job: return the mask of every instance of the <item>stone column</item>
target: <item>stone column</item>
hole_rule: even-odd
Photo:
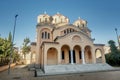
[[[85,64],[85,58],[84,53],[84,49],[82,49],[82,63]]]
[[[71,59],[71,64],[73,64],[73,50],[70,51]]]
[[[58,57],[57,55],[58,59],[58,64],[61,64],[61,58],[62,60],[61,55],[61,49],[58,48]]]

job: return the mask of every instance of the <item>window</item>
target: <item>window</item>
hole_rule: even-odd
[[[78,28],[80,26],[78,22],[77,24]]]
[[[57,20],[55,17],[55,22],[56,24]]]
[[[42,32],[41,38],[44,39],[50,39],[50,33],[46,32]]]
[[[64,57],[64,51],[62,51],[62,60],[66,59]]]
[[[84,26],[86,25],[82,24],[83,27],[86,27]]]
[[[40,17],[40,22],[42,22],[41,19]]]
[[[50,39],[50,33],[48,33],[48,39]]]
[[[45,40],[47,37],[47,32],[45,32]]]
[[[66,30],[64,30],[64,34],[66,34]]]
[[[45,22],[47,22],[47,18],[45,18]]]
[[[44,37],[44,32],[42,32],[42,40]]]

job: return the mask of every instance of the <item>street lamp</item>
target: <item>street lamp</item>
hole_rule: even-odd
[[[10,55],[10,60],[8,70],[8,74],[10,74],[10,68],[11,62],[12,58],[11,60],[12,54],[13,46],[14,40],[15,30],[16,26],[16,22],[18,15],[17,13],[15,16],[14,26],[12,38],[12,45]]]
[[[119,38],[117,30],[117,28],[115,28],[116,33],[117,37],[118,45],[120,50],[120,45]]]

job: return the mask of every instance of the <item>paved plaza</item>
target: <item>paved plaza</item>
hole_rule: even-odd
[[[69,74],[62,75],[58,75],[46,76],[38,77],[34,77],[34,71],[28,71],[28,68],[26,66],[22,65],[23,66],[16,66],[15,68],[11,69],[11,73],[12,74],[8,75],[8,71],[7,70],[2,72],[0,72],[0,80],[119,80],[120,78],[120,72],[119,70],[115,70],[102,72],[94,72],[90,73],[92,72],[86,73],[81,73],[71,74],[67,75]]]

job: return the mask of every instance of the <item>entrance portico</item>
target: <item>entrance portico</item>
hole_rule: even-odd
[[[62,48],[58,47],[59,45],[58,43],[58,46],[54,47],[50,46],[48,47],[47,45],[48,50],[49,51],[44,51],[42,52],[47,52],[47,55],[46,53],[42,53],[45,54],[43,55],[47,57],[43,58],[45,59],[43,60],[47,62],[43,64],[49,65],[53,65],[64,64],[88,64],[95,63],[91,61],[93,61],[93,57],[91,57],[95,55],[92,55],[96,53],[94,51],[92,54],[92,47],[91,47],[87,45],[84,47],[82,47],[78,45],[76,45],[71,49],[70,45],[64,45],[60,47]],[[46,46],[47,44],[48,43],[45,44]]]

